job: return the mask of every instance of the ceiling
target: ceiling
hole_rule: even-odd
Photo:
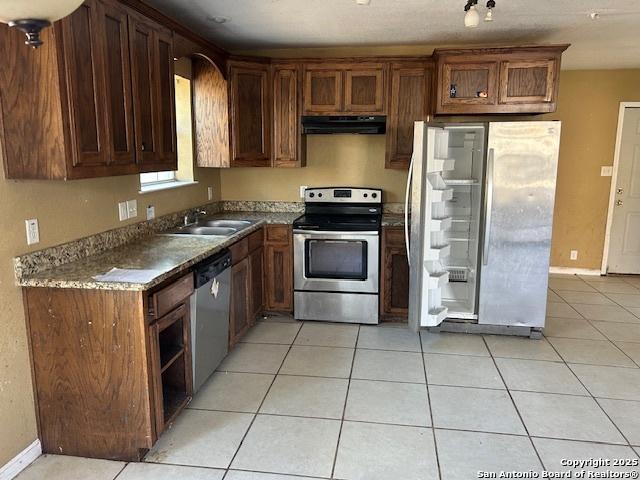
[[[515,45],[529,43],[571,43],[572,47],[563,56],[563,69],[640,68],[640,0],[496,0],[493,23],[483,23],[476,29],[463,28],[464,0],[372,0],[369,6],[356,5],[355,0],[146,0],[150,4],[230,51],[290,48],[356,46],[411,45],[471,46],[476,45]],[[218,16],[229,18],[225,24],[216,23],[212,18]],[[599,12],[599,18],[593,21],[588,14]]]

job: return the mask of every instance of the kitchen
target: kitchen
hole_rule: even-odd
[[[588,183],[605,214],[610,179],[600,177],[600,166],[611,162],[618,102],[637,99],[636,70],[589,71],[560,69],[575,47],[540,45],[535,47],[435,49],[419,47],[281,51],[227,58],[227,52],[144,3],[87,2],[74,14],[42,33],[43,45],[34,51],[24,46],[22,33],[3,27],[3,52],[12,64],[2,75],[2,103],[6,252],[3,257],[16,268],[3,273],[3,300],[13,333],[5,351],[20,359],[20,366],[7,373],[4,390],[20,413],[6,420],[20,449],[6,444],[7,462],[37,437],[43,452],[112,460],[95,464],[124,478],[139,470],[171,464],[171,472],[196,475],[240,477],[242,470],[326,478],[386,478],[381,464],[371,471],[350,460],[364,454],[351,444],[361,435],[396,441],[404,447],[428,451],[438,445],[441,478],[466,478],[447,471],[447,433],[455,429],[513,435],[514,442],[530,438],[545,467],[550,468],[538,437],[559,437],[532,432],[518,394],[504,404],[513,422],[506,430],[440,422],[443,405],[434,403],[454,386],[484,398],[482,388],[507,388],[495,401],[504,403],[510,380],[501,367],[504,358],[550,361],[565,358],[555,340],[422,332],[422,343],[406,326],[411,299],[404,226],[407,173],[414,148],[414,121],[472,122],[480,138],[488,139],[498,113],[502,122],[562,120],[553,242],[546,245],[553,266],[592,268],[600,259],[587,240],[577,263],[569,259],[569,246],[579,245],[573,233],[593,221],[576,212],[573,176],[580,157],[591,163]],[[302,253],[293,229],[308,230],[318,223],[297,221],[304,214],[326,216],[329,207],[350,212],[347,199],[366,195],[376,222],[378,256],[368,247],[366,262],[333,262],[360,281],[365,265],[380,267],[366,270],[375,291],[357,292],[348,287],[343,304],[366,316],[341,325],[292,320],[349,320],[347,310],[334,311],[336,288],[321,286],[319,303],[304,302],[313,286],[299,284]],[[144,79],[144,54],[127,46],[133,37],[138,47],[151,39],[152,71],[180,72],[192,87],[192,176],[183,171],[182,90],[171,82]],[[205,349],[202,364],[224,358],[225,348],[231,351],[209,383],[229,382],[228,391],[250,389],[260,400],[249,405],[220,405],[190,398],[196,383],[213,397],[221,394],[199,377],[188,359]],[[199,343],[208,334],[220,341],[222,330],[197,335],[200,291],[229,293],[228,342],[218,342],[215,352]],[[320,418],[308,432],[318,432],[318,442],[282,458],[278,450],[259,447],[276,440],[264,435],[280,423],[294,430],[297,417]],[[180,448],[180,423],[197,427],[201,416],[202,425],[230,421],[229,437],[215,439],[215,426],[199,432],[211,442],[221,442],[218,459],[196,459],[199,446]],[[334,117],[387,117],[377,134],[324,135],[310,130],[326,128]],[[546,81],[544,93],[515,101],[498,97],[519,89],[500,83],[524,64],[536,79]],[[380,402],[423,401],[428,383],[430,403],[413,419],[374,415]],[[108,19],[98,30],[123,54],[72,61],[87,54],[86,44],[102,49],[82,23]],[[430,382],[454,363],[473,359],[488,377],[452,382],[446,378]],[[175,188],[142,192],[139,174],[177,170]],[[581,278],[550,279],[558,292],[601,291]],[[31,468],[45,478],[67,457],[45,456]],[[42,242],[26,246],[23,221],[38,218]],[[551,318],[573,317],[575,310],[549,294]],[[425,454],[417,466],[423,474],[402,472],[406,478],[427,478],[437,457]],[[95,87],[111,96],[110,108],[87,90],[85,78],[95,78]],[[636,295],[632,281],[614,280],[605,289],[624,290],[620,295]],[[558,438],[619,444],[617,437],[585,437],[579,434]],[[371,447],[383,464],[407,463],[407,451],[387,458]],[[335,253],[324,244],[312,255],[326,266]],[[545,319],[545,298],[536,314],[543,325],[557,329],[556,320]],[[606,129],[608,138],[583,138],[582,121],[587,131]],[[31,91],[38,108],[26,109],[19,95]],[[377,299],[377,307],[361,307],[351,295]],[[485,184],[488,160],[481,160],[478,183]],[[186,235],[193,228],[213,229],[214,235]],[[111,75],[117,71],[127,88],[118,91]],[[26,291],[24,309],[13,276]],[[176,97],[175,118],[164,100]],[[306,394],[307,406],[296,407],[294,399]],[[390,380],[404,393],[383,389]],[[142,275],[125,284],[117,276]],[[90,349],[66,349],[65,345],[92,345]],[[228,283],[218,278],[221,268],[228,272]],[[335,219],[328,219],[328,231],[335,231]],[[591,232],[592,244],[605,233]],[[370,128],[365,124],[329,128]],[[471,272],[449,271],[449,278]],[[455,193],[474,186],[453,186]],[[315,465],[303,467],[305,455]],[[202,268],[202,283],[193,275]]]

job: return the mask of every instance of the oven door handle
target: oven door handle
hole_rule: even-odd
[[[332,235],[341,235],[364,236],[379,236],[379,231],[334,231],[316,230],[312,230],[294,229],[292,234],[302,234],[325,235],[327,236]]]

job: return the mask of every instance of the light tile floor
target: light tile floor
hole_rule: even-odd
[[[640,279],[636,277],[591,277],[551,275],[545,338],[538,341],[518,338],[423,332],[418,337],[402,326],[366,326],[296,322],[286,317],[271,317],[257,324],[243,339],[141,464],[48,455],[42,456],[19,476],[18,480],[279,480],[343,479],[348,480],[465,480],[477,478],[477,471],[570,470],[561,466],[561,459],[615,458],[639,461],[640,452]],[[609,470],[632,471],[639,468],[626,466]]]

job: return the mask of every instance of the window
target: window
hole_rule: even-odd
[[[140,174],[140,192],[147,192],[195,184],[194,177],[193,130],[192,109],[192,88],[190,79],[192,75],[192,64],[191,59],[184,57],[175,62],[175,74],[174,78],[175,92],[176,122],[178,171],[153,172]]]

